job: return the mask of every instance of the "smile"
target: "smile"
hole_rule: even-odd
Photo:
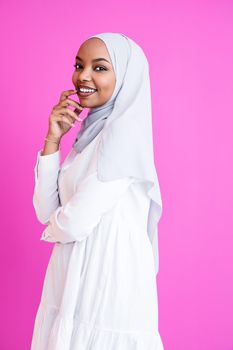
[[[87,92],[83,92],[78,89],[78,90],[77,94],[81,97],[87,97],[95,93],[97,91]]]

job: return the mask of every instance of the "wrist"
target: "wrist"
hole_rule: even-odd
[[[51,140],[51,143],[53,141],[57,143],[58,144],[60,144],[61,138],[62,137],[57,137],[50,134],[47,134],[45,138],[46,139]]]
[[[52,136],[48,134],[44,141],[44,146],[43,150],[41,154],[42,156],[51,154],[60,150],[60,138],[57,138]]]

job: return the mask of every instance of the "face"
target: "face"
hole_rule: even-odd
[[[78,51],[75,64],[75,70],[72,77],[72,81],[76,89],[79,89],[80,84],[97,90],[95,92],[85,96],[81,96],[81,92],[77,92],[80,102],[83,107],[90,108],[97,107],[102,105],[108,101],[111,97],[113,93],[115,87],[116,81],[114,69],[112,65],[111,60],[104,42],[98,38],[90,38],[81,45]]]

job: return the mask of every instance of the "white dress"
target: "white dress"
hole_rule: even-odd
[[[40,239],[54,244],[46,272],[40,301],[35,320],[31,346],[31,350],[163,350],[163,345],[158,329],[158,303],[154,254],[147,233],[147,218],[149,207],[149,200],[142,185],[133,178],[129,177],[107,182],[98,181],[96,167],[96,157],[101,131],[85,148],[82,152],[78,153],[72,148],[62,165],[60,165],[60,150],[52,154],[41,156],[41,149],[38,153],[35,169],[35,183],[33,203],[38,220],[46,226]]]

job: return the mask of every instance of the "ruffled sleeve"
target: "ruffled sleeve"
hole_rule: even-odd
[[[46,155],[41,155],[42,150],[38,150],[36,164],[34,170],[34,175],[35,183],[33,197],[33,204],[36,214],[37,218],[41,224],[48,224],[50,215],[59,207],[60,201],[58,190],[58,176],[60,169],[60,150],[54,153]]]
[[[132,182],[134,182],[134,178],[128,177],[110,181],[100,181],[98,178],[97,170],[87,176],[77,187],[76,191],[69,201],[63,206],[59,206],[49,218],[49,224],[42,234],[41,239],[50,242],[55,242],[66,243],[85,240],[101,219],[102,215],[110,210],[124,194],[128,189]]]

